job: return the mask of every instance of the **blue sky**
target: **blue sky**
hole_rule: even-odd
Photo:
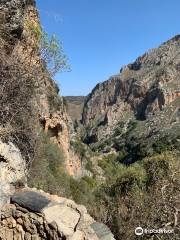
[[[117,74],[122,66],[133,61],[140,55],[149,49],[157,46],[180,32],[180,0],[37,0],[37,4],[40,14],[43,27],[49,34],[56,33],[59,38],[63,43],[65,53],[67,54],[72,71],[55,75],[55,78],[59,85],[61,95],[87,95],[97,83],[106,80],[112,75]]]

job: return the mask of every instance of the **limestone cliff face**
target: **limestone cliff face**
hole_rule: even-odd
[[[76,177],[80,177],[82,173],[81,161],[79,157],[75,154],[71,146],[70,142],[73,137],[73,128],[72,123],[70,118],[67,114],[65,109],[62,111],[57,111],[40,117],[40,121],[43,127],[45,132],[49,134],[51,139],[54,143],[56,143],[63,149],[66,162],[65,161],[67,171],[70,175]]]
[[[63,98],[58,95],[59,90],[57,85],[48,74],[48,72],[44,73],[42,70],[39,53],[36,46],[37,42],[38,32],[41,28],[39,20],[39,17],[35,2],[34,0],[10,0],[6,1],[1,1],[0,6],[2,11],[0,16],[1,24],[0,33],[1,31],[1,37],[4,41],[8,41],[8,54],[13,54],[19,57],[28,70],[28,65],[33,66],[33,74],[37,76],[36,85],[36,94],[32,100],[36,110],[36,114],[35,125],[37,126],[39,122],[43,123],[46,131],[57,131],[53,137],[52,135],[52,140],[57,142],[64,152],[66,168],[69,174],[75,176],[81,176],[81,162],[78,156],[73,151],[71,148],[70,143],[73,133],[73,129],[71,120],[67,113],[63,100]]]
[[[118,122],[122,121],[126,121],[132,117],[134,117],[139,120],[145,120],[156,113],[158,111],[162,111],[168,105],[180,97],[180,84],[179,80],[180,62],[180,35],[178,35],[161,45],[159,48],[151,50],[140,57],[133,63],[126,66],[120,70],[120,74],[111,77],[109,80],[99,84],[95,87],[89,95],[85,103],[82,118],[82,123],[91,129],[88,139],[89,142],[96,142],[106,135],[110,134]]]
[[[24,24],[26,19],[30,19],[32,20],[33,18],[37,20],[37,11],[35,8],[35,1],[33,0],[2,0],[0,4],[0,21],[1,25],[0,29],[1,33],[1,37],[11,45],[13,49],[18,40],[22,38],[22,36],[24,29]]]
[[[26,167],[25,166],[25,162],[19,150],[11,143],[7,144],[0,141],[0,209],[6,203],[10,196],[12,194],[15,192],[16,184],[17,183],[25,180],[25,171]]]

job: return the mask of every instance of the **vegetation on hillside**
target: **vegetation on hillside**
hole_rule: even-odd
[[[100,186],[93,178],[87,180],[81,179],[78,184],[76,182],[74,189],[77,189],[72,195],[76,201],[87,206],[92,216],[108,225],[115,235],[116,239],[136,239],[134,232],[135,228],[138,226],[149,229],[151,228],[155,229],[164,228],[174,231],[173,239],[178,239],[179,230],[177,221],[178,211],[178,203],[180,183],[180,170],[179,153],[177,152],[164,152],[164,153],[153,155],[155,156],[145,158],[139,163],[135,163],[129,166],[124,165],[116,162],[115,158],[111,155],[105,158],[99,163],[104,170],[106,178],[106,182]],[[172,234],[168,234],[166,235],[160,235],[158,239],[172,239]],[[144,236],[139,239],[149,239],[150,235]],[[152,234],[150,239],[156,239],[156,236]]]
[[[64,70],[70,70],[70,67],[68,63],[68,59],[65,53],[64,54],[63,45],[61,41],[60,41],[56,34],[48,35],[48,33],[44,31],[41,27],[37,22],[33,22],[26,19],[25,24],[25,28],[28,35],[27,37],[28,39],[33,41],[34,46],[33,50],[37,51],[40,55],[41,63],[45,67],[45,71],[49,71],[48,72],[52,78],[57,72],[61,72]]]
[[[70,194],[70,178],[67,174],[65,170],[65,168],[64,155],[62,150],[58,145],[54,143],[50,140],[50,136],[47,135],[41,130],[40,129],[38,143],[36,147],[36,155],[34,160],[29,170],[29,179],[28,181],[30,186],[35,187],[36,187],[52,194],[57,194],[61,196],[69,196]]]
[[[180,165],[179,152],[174,150],[172,151],[164,151],[160,153],[156,153],[152,156],[146,157],[140,161],[129,165],[125,165],[118,160],[118,155],[113,153],[106,155],[101,159],[99,159],[98,164],[102,169],[106,180],[102,183],[98,182],[98,176],[91,163],[89,158],[88,163],[89,169],[93,172],[93,176],[85,176],[78,180],[70,177],[64,172],[63,154],[57,145],[53,144],[48,137],[41,133],[43,143],[36,161],[33,166],[30,181],[32,185],[49,192],[72,198],[78,203],[86,206],[91,214],[97,221],[101,221],[108,225],[115,235],[116,239],[136,239],[134,231],[137,226],[145,228],[156,228],[154,229],[165,228],[174,231],[173,239],[178,239],[179,232],[177,219],[178,209],[178,199],[180,184]],[[160,235],[158,239],[167,239],[171,238],[171,234]],[[75,145],[77,151],[82,151],[80,142],[78,147]],[[156,235],[151,234],[151,239],[156,239]],[[143,234],[143,239],[148,239],[149,235],[145,236]]]
[[[35,134],[34,125],[35,110],[32,104],[35,90],[35,85],[36,77],[38,76],[39,70],[34,66],[28,57],[25,62],[18,55],[16,51],[11,54],[7,54],[6,50],[7,48],[6,43],[1,40],[0,47],[1,54],[0,61],[0,114],[0,137],[5,141],[10,141],[14,143],[18,146],[28,162],[34,156],[35,138],[36,132]]]

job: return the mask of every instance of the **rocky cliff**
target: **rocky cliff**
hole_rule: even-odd
[[[110,79],[97,85],[88,96],[84,106],[82,117],[82,123],[87,127],[87,135],[84,141],[89,144],[95,143],[111,136],[117,132],[119,127],[125,135],[131,122],[136,120],[143,130],[144,128],[146,137],[154,135],[152,132],[156,132],[156,136],[159,131],[164,131],[164,135],[168,135],[168,131],[173,130],[176,136],[176,129],[179,121],[177,116],[173,124],[168,123],[170,118],[179,111],[180,89],[179,71],[180,59],[180,34],[162,44],[159,48],[153,49],[141,56],[133,63],[126,66],[121,69],[119,74],[111,77]],[[142,139],[143,132],[135,134],[137,138]],[[164,121],[159,120],[164,118]]]
[[[38,12],[35,5],[35,1],[18,0],[14,1],[8,0],[10,1],[2,1],[0,5],[1,9],[1,38],[4,41],[8,40],[8,45],[7,49],[9,54],[13,54],[19,57],[23,63],[24,67],[28,71],[29,66],[33,65],[33,77],[36,82],[35,83],[36,90],[34,96],[32,96],[34,102],[36,118],[36,124],[38,127],[38,122],[45,129],[46,133],[51,132],[52,141],[56,141],[63,150],[65,158],[65,163],[68,173],[73,176],[81,176],[81,162],[78,156],[73,151],[70,145],[70,141],[73,137],[73,127],[72,122],[68,114],[62,97],[58,95],[59,90],[57,84],[51,78],[42,68],[39,53],[36,47],[41,27],[40,25]]]
[[[126,66],[120,70],[120,74],[111,77],[108,81],[98,84],[91,92],[86,101],[83,113],[83,123],[86,125],[99,116],[107,114],[108,119],[108,110],[116,105],[121,104],[128,105],[138,119],[145,119],[157,109],[162,110],[163,106],[169,103],[173,99],[177,98],[180,94],[179,85],[179,67],[180,51],[179,47],[180,43],[180,35],[176,36],[156,49],[151,50],[140,57],[133,63]],[[115,113],[114,115],[119,115]]]

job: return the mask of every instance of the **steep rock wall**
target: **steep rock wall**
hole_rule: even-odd
[[[88,129],[90,142],[95,142],[111,132],[116,127],[116,123],[123,121],[127,121],[131,118],[134,117],[139,120],[145,120],[156,113],[157,111],[161,111],[168,105],[180,97],[179,90],[180,86],[179,79],[180,49],[180,35],[175,36],[175,37],[163,44],[158,48],[150,50],[149,52],[140,57],[133,63],[126,66],[120,70],[120,74],[113,76],[108,80],[97,85],[88,96],[85,103],[82,116],[82,122],[91,132]],[[91,141],[91,137],[95,139]]]
[[[33,67],[33,74],[36,75],[36,89],[35,96],[32,96],[32,100],[36,114],[36,119],[34,119],[35,128],[43,118],[46,123],[46,127],[56,124],[59,129],[57,136],[57,142],[64,152],[66,169],[68,173],[73,176],[81,176],[81,162],[78,156],[73,151],[71,148],[70,143],[73,133],[73,126],[70,118],[67,113],[63,100],[63,98],[58,95],[59,90],[57,85],[51,78],[48,73],[43,71],[37,46],[37,36],[38,32],[41,28],[39,20],[39,15],[34,0],[9,0],[7,1],[1,1],[0,6],[1,11],[0,18],[0,28],[1,38],[4,42],[8,41],[8,49],[7,47],[8,54],[13,54],[19,57],[26,67],[30,65]]]
[[[40,116],[40,121],[43,126],[45,133],[49,134],[50,137],[53,142],[56,143],[63,149],[66,161],[65,163],[66,165],[67,172],[72,176],[76,177],[80,177],[82,173],[82,169],[81,162],[80,158],[76,155],[71,147],[71,146],[70,142],[73,137],[73,133],[72,123],[69,117],[66,112],[66,110],[62,111],[58,111],[53,113],[49,115],[45,115],[44,117]]]
[[[4,143],[0,141],[0,209],[8,200],[10,196],[10,195],[14,193],[16,189],[16,184],[20,183],[20,182],[25,180],[25,171],[26,167],[25,166],[25,162],[19,150],[11,143]]]

